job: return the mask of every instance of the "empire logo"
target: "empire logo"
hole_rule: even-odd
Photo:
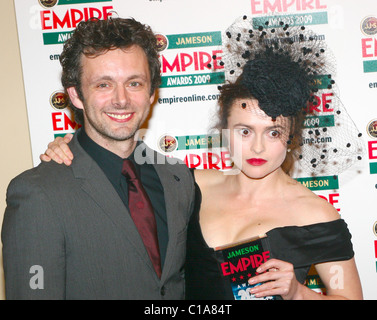
[[[106,6],[99,9],[98,8],[90,7],[80,9],[76,9],[72,8],[66,11],[65,11],[63,15],[59,15],[52,10],[47,10],[41,11],[41,20],[42,30],[53,30],[69,28],[76,28],[79,22],[83,20],[87,20],[91,18],[106,19],[111,15],[112,6]]]
[[[96,6],[74,7],[76,8],[62,6],[70,4],[69,5],[85,3],[95,3],[110,2],[113,0],[59,0],[55,1],[49,0],[38,0],[41,6],[47,9],[40,11],[40,17],[41,29],[48,32],[43,33],[43,43],[46,45],[57,44],[61,44],[71,37],[72,29],[76,28],[79,22],[88,20],[92,18],[103,20],[105,20],[112,15],[113,7],[112,5],[104,6]],[[51,31],[58,31],[56,32],[49,32]]]
[[[273,28],[278,27],[280,23],[289,24],[290,26],[307,25],[311,25],[328,24],[328,17],[326,11],[318,12],[312,12],[315,10],[326,10],[327,6],[323,0],[251,0],[251,13],[253,16],[253,27],[257,29],[259,25],[264,25],[268,22],[267,28]],[[258,15],[262,15],[259,17],[255,17]]]
[[[162,79],[161,88],[188,86],[220,84],[224,82],[224,73],[220,71],[224,68],[221,59],[221,55],[222,51],[220,47],[222,43],[220,31],[210,32],[179,34],[166,35],[160,34],[156,35],[157,46],[160,53]]]
[[[203,50],[200,51],[175,53],[175,55],[160,55],[161,63],[161,70],[162,74],[166,74],[162,78],[161,88],[168,87],[190,86],[205,85],[220,84],[224,82],[224,72],[218,71],[223,69],[223,67],[220,63],[221,57],[219,54],[223,51],[219,50],[211,50],[210,53]],[[167,74],[176,73],[173,75],[167,75]],[[188,73],[190,72],[196,72],[194,73]]]

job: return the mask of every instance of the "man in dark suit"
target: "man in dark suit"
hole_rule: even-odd
[[[148,27],[132,19],[113,18],[105,21],[93,20],[80,23],[70,39],[65,43],[61,59],[63,69],[62,81],[78,121],[82,121],[83,126],[75,135],[69,145],[74,156],[71,166],[63,166],[53,162],[45,162],[13,179],[8,187],[7,202],[2,231],[3,252],[6,292],[6,299],[182,299],[184,295],[184,266],[187,224],[194,206],[194,181],[188,168],[182,163],[176,163],[153,151],[136,139],[138,130],[148,115],[160,80],[160,68],[154,35]],[[139,232],[130,213],[128,198],[129,184],[122,172],[123,159],[130,159],[152,204],[157,228],[158,247],[162,270],[161,276],[155,269],[142,238],[144,232]]]

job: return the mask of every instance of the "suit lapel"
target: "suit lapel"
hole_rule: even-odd
[[[169,237],[169,240],[166,255],[166,257],[161,280],[163,281],[169,273],[172,264],[176,262],[176,250],[179,232],[185,228],[186,222],[183,215],[178,213],[177,199],[179,198],[179,191],[180,189],[178,185],[180,180],[171,170],[170,166],[166,161],[166,157],[158,153],[154,153],[160,160],[156,160],[158,164],[154,164],[154,167],[159,177],[164,190],[164,194]]]
[[[120,231],[123,235],[134,248],[135,250],[145,262],[153,270],[153,266],[150,260],[141,238],[128,210],[124,205],[118,194],[113,187],[103,172],[95,162],[82,148],[77,140],[77,134],[70,144],[70,148],[75,156],[75,158],[72,164],[72,169],[76,179],[82,180],[82,189],[102,210],[113,223],[118,226]]]

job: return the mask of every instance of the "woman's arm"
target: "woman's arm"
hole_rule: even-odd
[[[264,283],[253,288],[249,291],[257,297],[261,297],[275,295],[280,295],[283,299],[290,300],[315,300],[319,299],[326,300],[334,299],[338,300],[343,299],[363,299],[361,285],[354,259],[344,261],[330,262],[318,264],[315,267],[320,277],[326,288],[326,295],[319,294],[302,284],[298,282],[295,276],[293,265],[287,262],[275,259],[271,259],[260,266],[256,271],[261,274],[249,279],[250,284]]]
[[[356,266],[354,258],[350,259],[351,260],[322,263],[315,266],[318,274],[320,277],[326,288],[327,297],[335,299],[350,299],[354,300],[363,299],[362,289],[360,280],[358,272]]]
[[[67,134],[63,137],[65,138],[60,137],[54,138],[56,139],[48,144],[48,148],[45,152],[45,153],[40,155],[40,160],[46,162],[48,162],[52,160],[60,164],[64,163],[68,166],[71,165],[73,159],[73,155],[70,150],[68,144],[71,140],[72,140],[73,136],[72,134]]]

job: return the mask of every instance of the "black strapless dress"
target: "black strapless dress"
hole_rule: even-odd
[[[334,261],[350,260],[354,255],[351,239],[351,235],[344,220],[340,219],[331,222],[321,223],[298,227],[296,226],[290,226],[275,228],[266,233],[268,237],[271,251],[270,257],[282,260],[293,264],[297,280],[301,283],[304,283],[308,272],[312,264]],[[186,299],[193,300],[233,300],[233,296],[232,291],[228,283],[220,273],[216,256],[214,249],[209,247],[204,240],[199,223],[199,213],[201,194],[197,186],[197,207],[191,218],[188,228],[187,251],[185,272],[186,274]]]

